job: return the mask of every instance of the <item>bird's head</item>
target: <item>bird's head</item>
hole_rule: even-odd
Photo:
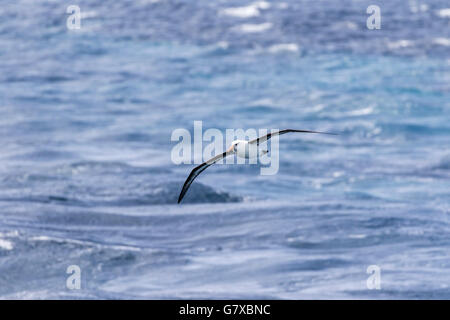
[[[230,148],[226,151],[232,152],[230,151],[234,152],[237,152],[239,147],[244,146],[244,145],[246,141],[238,140],[236,140],[232,142]]]
[[[239,141],[235,140],[237,141],[233,141],[231,144],[231,145],[227,151],[228,152],[236,152],[237,150],[237,146],[239,143]]]

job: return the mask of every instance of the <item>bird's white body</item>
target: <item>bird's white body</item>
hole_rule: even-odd
[[[266,150],[260,150],[258,154],[258,146],[255,144],[249,144],[249,141],[243,140],[237,140],[233,141],[229,150],[233,150],[239,158],[251,159],[265,154],[269,152]]]

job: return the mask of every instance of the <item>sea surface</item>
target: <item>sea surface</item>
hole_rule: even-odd
[[[50,1],[19,0],[0,3],[0,299],[164,299],[168,298],[301,299],[450,299],[450,2],[442,0],[412,1],[319,0],[243,1],[120,0]],[[173,131],[182,127],[193,133],[194,121],[202,121],[204,129],[305,129],[338,132],[339,136],[289,134],[280,137],[279,171],[276,175],[262,176],[258,165],[213,165],[197,178],[181,204],[176,203],[182,184],[195,164],[175,164],[171,159]],[[374,4],[381,8],[381,30],[366,28],[367,6]],[[81,10],[81,29],[67,29],[68,5],[78,5]],[[67,285],[69,265],[80,267],[80,290]],[[369,277],[379,275],[379,290],[367,284]],[[367,273],[375,267],[380,273]]]

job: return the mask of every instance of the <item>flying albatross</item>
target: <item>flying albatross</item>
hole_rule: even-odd
[[[248,141],[244,140],[237,140],[233,141],[229,149],[221,154],[217,155],[203,163],[194,168],[189,175],[184,184],[178,199],[178,203],[180,203],[185,195],[190,186],[196,177],[206,169],[210,166],[222,159],[223,159],[230,155],[235,154],[239,157],[248,159],[250,157],[248,145],[254,145],[259,146],[259,144],[263,143],[273,137],[287,133],[293,132],[306,133],[315,133],[322,134],[337,135],[337,134],[328,132],[324,132],[305,130],[285,129],[273,133],[269,133],[256,139]],[[268,150],[261,151],[261,155],[268,153]]]

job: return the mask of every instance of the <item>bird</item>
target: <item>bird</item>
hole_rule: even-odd
[[[224,152],[215,156],[199,165],[193,169],[190,173],[183,186],[178,199],[178,204],[181,202],[189,188],[197,176],[199,175],[210,166],[227,157],[230,155],[236,154],[239,157],[247,159],[251,158],[252,154],[248,151],[250,150],[249,146],[252,145],[258,146],[273,137],[284,134],[293,132],[298,133],[312,133],[333,135],[337,135],[336,133],[307,130],[288,129],[284,129],[276,132],[272,132],[250,141],[244,140],[236,140],[232,142],[230,147]],[[267,150],[262,150],[259,155],[263,155],[269,152]]]

